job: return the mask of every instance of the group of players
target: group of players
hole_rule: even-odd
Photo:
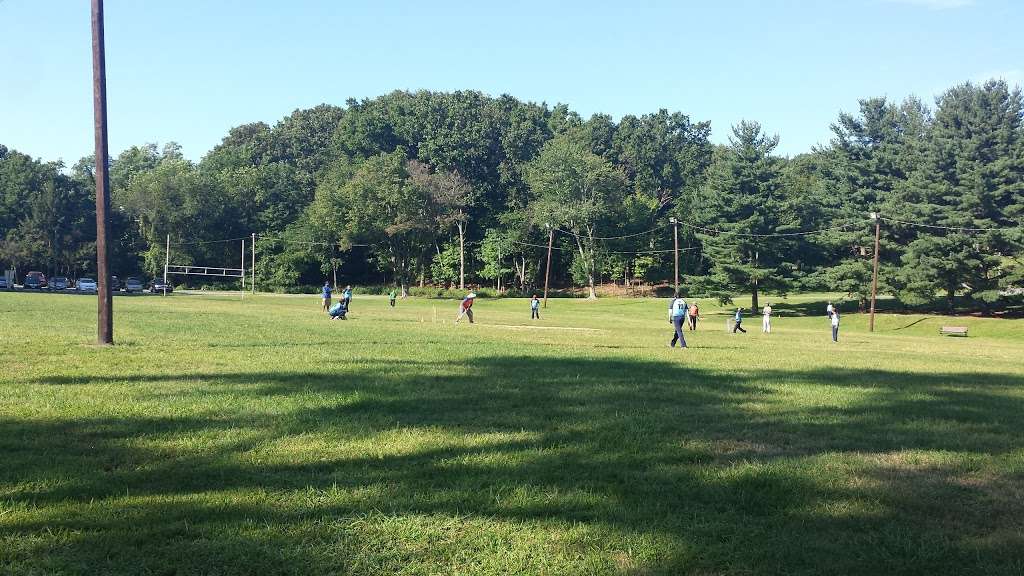
[[[687,348],[683,327],[684,321],[691,331],[696,331],[701,312],[697,303],[688,304],[684,298],[676,296],[670,302],[668,312],[668,322],[673,325],[674,333],[668,347],[675,348],[678,344],[680,348]],[[343,290],[340,301],[331,306],[332,288],[326,280],[321,290],[322,310],[328,313],[330,319],[345,319],[350,307],[352,296],[352,289],[350,285]],[[455,323],[459,323],[465,317],[470,323],[474,323],[473,306],[477,295],[470,291],[461,301]],[[829,300],[826,310],[832,329],[832,341],[838,343],[838,334],[840,313]],[[762,308],[762,333],[771,334],[771,322],[773,311],[770,302]],[[733,316],[732,333],[744,333],[748,332],[742,327],[744,309],[739,307]],[[540,318],[540,300],[535,293],[530,300],[531,320]],[[396,306],[397,292],[393,288],[388,295],[390,307]]]

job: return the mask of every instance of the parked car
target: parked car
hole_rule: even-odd
[[[26,289],[43,289],[47,287],[47,279],[43,273],[36,271],[30,271],[26,276],[22,286]]]
[[[11,287],[8,283],[6,277],[0,277],[0,290],[7,290],[11,289]]]
[[[138,278],[130,277],[125,280],[124,285],[124,290],[129,293],[134,292],[143,292],[144,288],[142,283]]]
[[[95,279],[89,278],[79,278],[77,285],[77,290],[81,292],[97,292],[97,284]]]
[[[170,282],[166,282],[160,279],[153,279],[149,285],[149,291],[152,293],[162,293],[165,291],[168,293],[173,292],[173,286]]]
[[[70,283],[66,277],[52,277],[49,282],[49,288],[52,290],[65,290],[69,288]]]
[[[122,284],[117,276],[111,276],[109,283],[111,292],[115,292],[121,290]]]

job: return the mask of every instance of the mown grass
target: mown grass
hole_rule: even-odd
[[[749,318],[746,336],[724,333],[725,314],[706,301],[704,322],[685,351],[669,350],[664,300],[551,301],[540,322],[530,323],[526,300],[478,300],[476,325],[453,325],[455,302],[409,299],[391,310],[383,298],[356,297],[351,320],[330,322],[319,313],[316,297],[187,296],[115,298],[117,347],[95,347],[95,298],[0,293],[0,459],[0,574],[1021,574],[1024,563],[1024,321],[884,315],[869,336],[865,316],[845,315],[839,344],[832,344],[821,295],[772,302],[780,313],[771,335],[761,335],[759,317]],[[939,325],[969,325],[968,339],[940,338]]]

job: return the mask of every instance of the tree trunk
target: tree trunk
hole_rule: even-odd
[[[755,271],[755,275],[752,279],[752,312],[756,312],[759,308],[758,293],[758,279]],[[755,250],[754,257],[754,267],[757,268],[758,262],[758,254]]]

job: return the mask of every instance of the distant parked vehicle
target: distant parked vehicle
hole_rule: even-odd
[[[142,283],[138,278],[130,277],[125,280],[124,287],[125,292],[129,293],[134,292],[143,292],[144,288]]]
[[[43,289],[47,287],[47,279],[43,273],[36,271],[30,271],[26,276],[23,285],[24,289]]]
[[[11,289],[6,278],[7,277],[0,277],[0,290],[7,290]]]
[[[65,290],[69,288],[70,283],[66,277],[52,277],[49,282],[49,288],[52,290]]]
[[[110,291],[113,292],[120,291],[122,287],[120,280],[117,276],[111,276],[109,281]]]
[[[80,278],[77,283],[77,290],[80,292],[97,292],[97,284],[95,279],[89,278]]]
[[[173,292],[173,286],[170,282],[166,282],[160,279],[153,279],[149,285],[149,291],[154,294],[166,292],[169,293]]]

